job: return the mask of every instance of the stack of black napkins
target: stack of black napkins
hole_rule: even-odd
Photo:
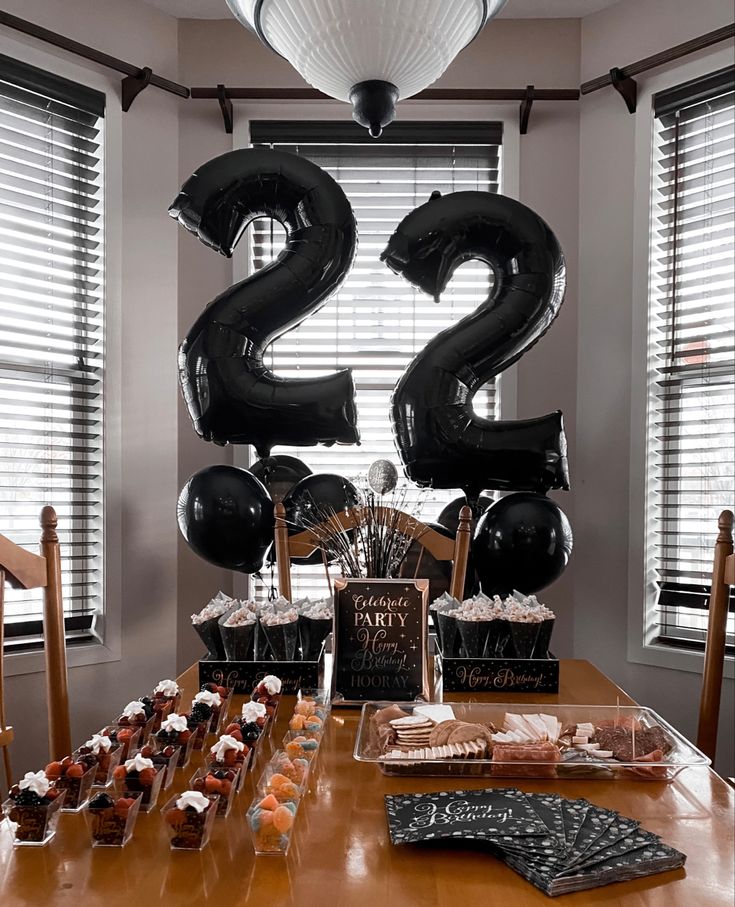
[[[641,828],[638,822],[614,811],[598,807],[584,799],[568,800],[554,793],[534,794],[512,789],[484,789],[421,794],[389,795],[385,797],[392,843],[402,844],[445,839],[485,840],[500,859],[548,895],[554,896],[679,868],[685,864],[685,855],[661,842],[659,837]]]

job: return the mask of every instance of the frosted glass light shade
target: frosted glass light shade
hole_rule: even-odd
[[[242,23],[256,32],[263,41],[291,63],[307,82],[327,95],[343,101],[350,101],[353,88],[358,84],[383,82],[395,87],[398,99],[408,98],[422,90],[439,78],[458,53],[476,36],[487,20],[499,11],[506,0],[227,0],[230,9]]]

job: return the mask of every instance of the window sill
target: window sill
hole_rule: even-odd
[[[121,654],[119,649],[97,642],[67,647],[67,669],[89,665],[113,662],[121,660]],[[6,677],[17,676],[44,672],[46,668],[44,651],[5,654],[4,661],[4,673]]]
[[[703,671],[704,653],[700,651],[681,649],[665,645],[650,644],[646,645],[629,642],[628,649],[628,662],[649,665],[674,670],[696,673],[701,675]],[[726,655],[723,674],[726,679],[735,679],[735,658]]]

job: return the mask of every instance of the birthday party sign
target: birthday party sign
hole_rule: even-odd
[[[428,579],[337,579],[335,583],[334,663],[332,685],[332,697],[335,704],[355,704],[370,700],[409,701],[428,698],[427,631]]]

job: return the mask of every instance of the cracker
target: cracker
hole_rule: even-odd
[[[463,723],[456,719],[452,719],[440,723],[433,728],[430,735],[430,742],[432,746],[442,746],[447,744],[450,734],[455,727]]]

